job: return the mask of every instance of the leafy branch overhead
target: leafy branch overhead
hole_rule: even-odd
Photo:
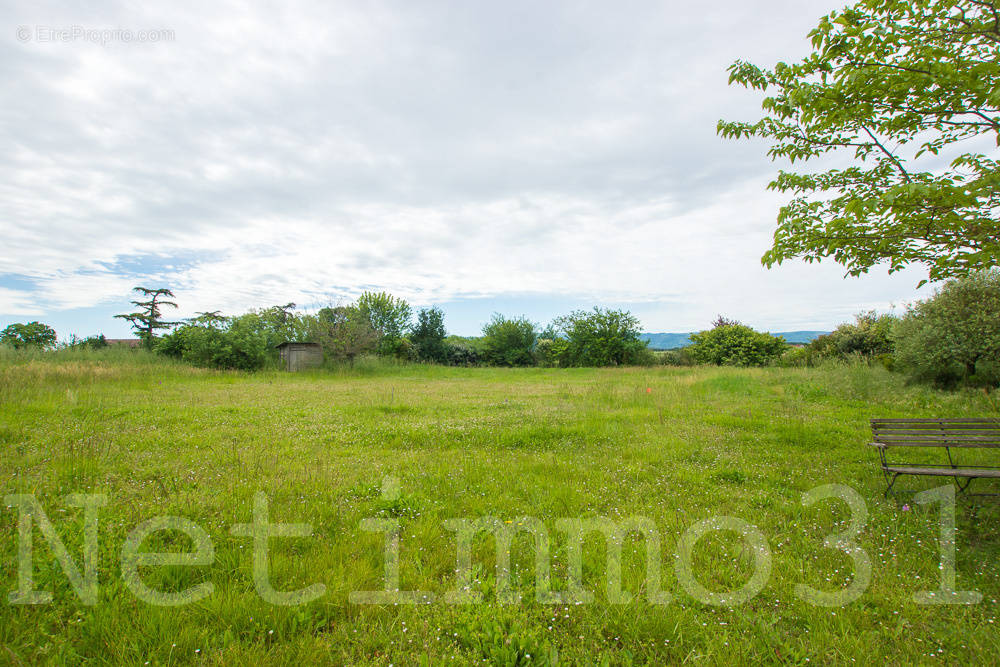
[[[995,151],[1000,142],[1000,0],[864,0],[854,6],[825,16],[810,34],[814,52],[798,64],[779,63],[772,71],[741,60],[730,67],[730,82],[770,93],[761,103],[766,116],[754,123],[719,121],[718,133],[727,138],[762,137],[772,142],[767,154],[773,159],[785,158],[793,163],[843,151],[853,158],[851,166],[814,173],[781,171],[768,187],[794,196],[780,211],[773,246],[761,259],[769,267],[795,257],[812,262],[829,256],[846,267],[850,275],[861,275],[877,264],[888,263],[891,272],[912,264],[925,266],[932,281],[995,266],[1000,255],[1000,172]]]

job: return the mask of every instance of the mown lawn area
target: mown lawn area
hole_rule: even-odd
[[[1000,516],[996,499],[957,500],[956,589],[981,592],[982,602],[970,605],[922,605],[913,594],[941,588],[940,504],[920,505],[909,496],[887,499],[867,426],[870,417],[997,416],[996,407],[985,394],[913,387],[879,367],[845,366],[811,369],[658,368],[525,370],[362,365],[350,370],[245,375],[197,370],[139,355],[25,358],[9,355],[0,362],[0,489],[9,499],[0,506],[0,663],[255,664],[566,664],[929,663],[994,663],[1000,653],[997,613]],[[563,519],[644,517],[660,535],[661,587],[672,599],[653,604],[646,580],[646,542],[634,533],[622,540],[622,587],[633,600],[608,600],[605,538],[588,533],[582,548],[582,581],[593,602],[538,602],[531,534],[516,531],[510,568],[497,577],[494,539],[483,532],[473,536],[470,580],[457,581],[458,536],[445,520],[491,518],[512,529],[542,525],[548,534],[552,590],[567,590],[571,544],[556,522]],[[33,493],[81,570],[84,516],[66,501],[69,493],[107,495],[99,510],[98,604],[83,605],[36,525],[33,531],[35,589],[54,593],[51,604],[11,605],[6,595],[18,589],[18,508],[9,495]],[[142,602],[123,580],[121,559],[126,536],[142,522],[163,515],[183,516],[207,531],[215,552],[209,566],[141,566],[142,583],[155,590],[178,592],[209,581],[211,594],[187,605],[163,608]],[[267,495],[271,523],[310,523],[312,536],[270,539],[269,581],[280,592],[322,583],[326,592],[306,605],[267,604],[255,590],[252,539],[229,532],[232,525],[249,523],[257,492]],[[839,499],[803,505],[804,493],[828,483],[851,487],[868,510],[855,542],[871,561],[871,582],[855,601],[837,607],[805,602],[798,585],[834,592],[855,582],[857,552],[824,546],[825,536],[850,530],[851,509]],[[686,563],[700,585],[714,592],[739,590],[769,553],[771,571],[753,599],[728,606],[697,601],[677,574],[675,554],[684,532],[712,517],[734,517],[759,530],[765,548],[732,531],[712,531],[697,541]],[[400,588],[426,592],[419,604],[357,604],[349,595],[383,588],[385,537],[360,525],[370,517],[400,522],[399,557]],[[190,551],[192,542],[178,531],[162,531],[142,543],[146,551]],[[463,586],[483,599],[458,605],[445,595]],[[497,601],[506,576],[522,601]],[[925,490],[948,480],[901,482]]]

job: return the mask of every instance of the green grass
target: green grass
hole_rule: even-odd
[[[256,663],[469,664],[870,663],[979,663],[996,661],[1000,511],[994,501],[958,500],[957,588],[982,592],[984,601],[972,606],[922,606],[911,601],[915,592],[939,587],[938,507],[884,498],[866,421],[875,416],[996,416],[996,408],[984,394],[941,392],[909,385],[881,369],[846,365],[812,369],[466,369],[362,363],[350,370],[245,375],[197,370],[126,350],[32,356],[5,353],[0,360],[0,491],[35,494],[78,562],[83,514],[65,504],[67,493],[104,493],[110,500],[100,513],[100,600],[90,608],[79,601],[36,528],[35,587],[55,593],[53,604],[30,607],[0,602],[0,663],[252,664]],[[401,588],[443,594],[456,586],[456,538],[441,524],[446,518],[491,516],[514,526],[526,516],[540,519],[550,532],[553,588],[566,586],[566,540],[554,527],[559,518],[648,516],[662,534],[662,585],[674,598],[667,606],[650,605],[643,593],[645,543],[633,536],[623,546],[623,587],[638,595],[629,604],[610,604],[604,594],[604,542],[593,535],[584,542],[583,583],[597,595],[593,604],[545,605],[533,601],[534,572],[527,534],[515,542],[510,581],[525,598],[520,604],[497,604],[492,538],[475,541],[472,589],[484,593],[484,603],[368,606],[349,603],[350,592],[382,588],[382,537],[358,528],[365,517],[398,518],[401,524]],[[773,573],[759,596],[733,608],[708,606],[690,597],[675,575],[673,552],[682,533],[703,519],[727,514],[760,529],[773,555]],[[187,517],[209,532],[217,552],[211,567],[145,567],[146,585],[173,592],[211,581],[213,595],[185,607],[163,608],[140,603],[122,582],[120,556],[125,536],[142,521],[165,514]],[[853,487],[867,503],[869,518],[857,540],[874,564],[871,584],[860,599],[840,608],[813,607],[796,596],[797,583],[834,591],[853,580],[853,561],[841,550],[823,548],[823,537],[847,528],[850,513],[842,502],[801,503],[805,491],[830,482]],[[271,540],[271,579],[280,591],[325,583],[325,596],[302,607],[269,606],[253,590],[251,540],[230,535],[230,525],[248,522],[255,491],[267,492],[272,522],[309,522],[313,537]],[[692,561],[698,581],[713,590],[738,589],[753,571],[753,555],[735,533],[719,532],[699,540]],[[16,588],[17,511],[0,507],[0,595]],[[190,543],[180,533],[159,533],[145,544],[148,550],[187,550]],[[385,476],[399,478],[400,495],[386,500],[379,490]]]

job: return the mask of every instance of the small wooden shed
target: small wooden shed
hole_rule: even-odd
[[[282,364],[287,371],[296,371],[319,366],[323,363],[323,352],[321,347],[318,343],[286,342],[277,346]]]

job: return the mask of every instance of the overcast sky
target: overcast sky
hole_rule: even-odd
[[[627,306],[640,316],[647,332],[703,329],[719,312],[768,330],[828,329],[862,309],[886,309],[916,298],[921,270],[847,278],[837,264],[790,264],[768,271],[758,261],[768,246],[782,198],[764,189],[776,170],[761,143],[723,141],[715,133],[717,120],[759,118],[760,95],[727,85],[726,67],[738,57],[767,65],[808,54],[807,34],[819,16],[843,4],[820,0],[720,0],[716,2],[440,2],[402,0],[398,2],[138,3],[4,3],[0,52],[4,104],[0,104],[0,324],[40,318],[61,334],[126,336],[128,327],[110,316],[126,309],[132,285],[170,286],[181,304],[180,316],[217,308],[229,314],[292,300],[307,309],[351,300],[364,289],[385,289],[419,305],[441,304],[451,332],[474,335],[494,310],[546,321],[574,307]]]

